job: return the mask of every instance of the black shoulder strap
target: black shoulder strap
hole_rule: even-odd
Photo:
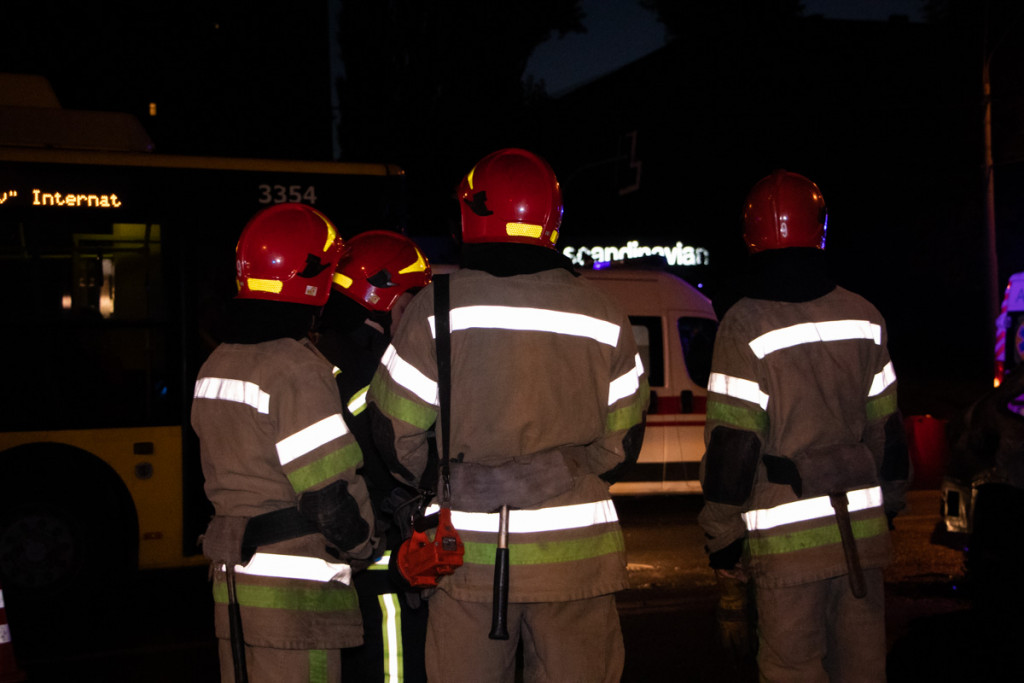
[[[442,439],[439,462],[443,485],[440,500],[441,505],[450,504],[449,463],[451,379],[450,305],[449,298],[449,277],[445,274],[438,274],[432,280],[434,287],[434,310],[436,350],[438,374],[438,386],[440,409],[440,420]]]

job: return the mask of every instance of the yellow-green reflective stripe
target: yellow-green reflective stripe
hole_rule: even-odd
[[[326,650],[309,650],[309,683],[329,683],[328,672],[328,655]]]
[[[373,401],[387,416],[392,417],[424,430],[429,429],[437,419],[437,411],[431,406],[424,405],[403,397],[390,390],[382,376],[378,373],[372,381],[370,387],[370,395]]]
[[[617,552],[624,552],[624,542],[621,530],[614,530],[593,537],[541,543],[515,543],[514,534],[510,534],[509,547],[509,561],[511,565],[549,564],[589,559]],[[464,563],[493,565],[497,543],[465,542]]]
[[[347,405],[350,412],[353,416],[358,416],[366,409],[366,398],[369,387],[369,384],[355,393],[350,399]]]
[[[404,680],[402,631],[401,614],[398,595],[391,593],[378,595],[378,600],[382,617],[382,630],[384,683],[398,683]]]
[[[640,390],[635,399],[625,406],[614,411],[609,412],[606,422],[606,432],[613,432],[628,429],[640,423],[642,419],[643,411],[642,403],[643,397],[649,395],[649,389],[646,382],[643,382]]]
[[[288,474],[288,479],[296,492],[301,493],[346,471],[356,469],[363,464],[363,456],[357,442],[353,442],[340,449],[327,454],[318,460]]]
[[[895,412],[897,408],[897,397],[895,392],[891,392],[868,400],[866,406],[866,415],[869,420],[877,420],[888,416]]]
[[[748,539],[748,546],[751,556],[771,555],[814,548],[841,543],[838,525],[832,524],[827,526],[774,536],[753,536]],[[887,529],[886,520],[875,517],[870,519],[851,522],[855,539],[870,538],[884,534]]]
[[[358,610],[358,599],[355,591],[347,588],[327,589],[308,589],[296,587],[284,587],[256,586],[236,583],[236,594],[239,605],[246,607],[296,610],[315,612],[329,612]],[[228,600],[226,583],[222,580],[217,580],[213,587],[213,596],[216,603],[227,604]]]
[[[710,399],[707,404],[707,421],[721,423],[744,430],[763,434],[767,432],[769,420],[767,413],[761,410],[732,406]]]

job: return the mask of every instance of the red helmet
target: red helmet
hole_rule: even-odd
[[[743,213],[744,239],[750,252],[754,253],[766,250],[794,247],[809,247],[824,249],[827,224],[827,214],[825,202],[817,185],[802,175],[782,170],[777,170],[757,183],[747,196]]]
[[[331,221],[320,212],[307,205],[294,203],[282,203],[263,209],[250,220],[243,230],[236,248],[236,274],[239,291],[237,297],[243,299],[257,299],[323,306],[329,297],[331,279],[344,243]]]
[[[412,240],[405,236],[394,232],[379,230],[358,234],[346,241],[341,258],[333,278],[332,288],[373,311],[388,312],[400,296],[408,290],[426,286],[431,280],[431,270],[428,260]]]
[[[545,160],[526,150],[510,148],[497,151],[481,159],[461,182],[457,191],[462,217],[462,239],[464,243],[519,243],[539,245],[554,249],[562,216],[562,198],[559,184],[552,169]]]

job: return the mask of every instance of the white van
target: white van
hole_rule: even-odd
[[[717,322],[711,301],[697,289],[678,277],[663,271],[610,267],[605,269],[584,271],[582,275],[617,301],[630,317],[635,338],[648,374],[652,396],[643,446],[638,462],[610,490],[615,495],[700,493],[699,464],[704,452],[707,386]]]

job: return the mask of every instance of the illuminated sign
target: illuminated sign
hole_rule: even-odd
[[[57,206],[76,207],[80,206],[98,208],[120,208],[122,204],[120,198],[115,194],[91,194],[48,192],[32,188],[32,206]]]
[[[691,266],[705,266],[709,264],[710,253],[706,248],[685,245],[680,240],[673,246],[641,246],[638,240],[631,240],[624,246],[602,246],[580,247],[566,246],[561,253],[578,265],[585,265],[587,261],[602,262],[623,261],[654,256],[664,257],[668,266],[682,267]]]
[[[31,191],[31,205],[38,206],[80,207],[103,208],[122,208],[122,199],[116,194],[76,193],[49,192],[34,187]],[[0,193],[0,206],[17,198],[19,193],[14,188]]]

